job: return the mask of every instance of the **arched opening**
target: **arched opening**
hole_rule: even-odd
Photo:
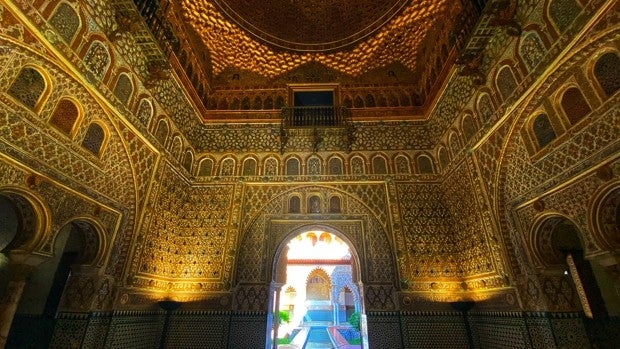
[[[596,62],[594,66],[594,75],[597,81],[603,90],[607,98],[613,96],[620,87],[620,57],[614,52],[607,52],[600,57]]]
[[[244,160],[242,174],[245,176],[252,176],[256,175],[257,167],[257,163],[255,159],[253,158],[248,158]]]
[[[31,257],[31,263],[36,264],[40,259],[29,253],[40,238],[45,213],[40,206],[31,201],[18,190],[9,189],[0,193],[0,295],[3,317],[0,323],[0,334],[3,338],[2,345],[8,347],[47,347],[34,345],[20,345],[23,343],[17,343],[8,336],[9,330],[14,328],[20,317],[15,313],[16,307],[21,297],[26,282],[22,276],[24,272],[28,274],[29,267],[23,264],[24,256]],[[40,326],[35,326],[28,329],[28,336],[31,341],[36,341],[41,331]]]
[[[387,166],[385,158],[379,155],[375,155],[372,160],[373,172],[375,174],[387,174]]]
[[[15,249],[24,249],[25,245],[31,245],[32,240],[37,240],[37,231],[40,230],[39,223],[39,213],[30,201],[20,194],[13,192],[0,192],[0,252],[3,254]],[[0,264],[4,267],[4,258]]]
[[[433,174],[434,170],[433,163],[429,156],[425,155],[419,155],[417,159],[419,171],[419,173],[424,174]]]
[[[12,331],[8,341],[19,339],[19,346],[26,347],[47,347],[52,339],[55,318],[59,309],[78,309],[86,307],[81,298],[76,296],[82,292],[91,292],[82,288],[87,287],[95,287],[91,284],[81,284],[68,282],[73,277],[82,273],[88,273],[88,266],[92,266],[100,256],[100,236],[92,221],[80,219],[69,222],[62,227],[54,240],[54,247],[53,256],[38,266],[30,276],[24,288],[15,316],[16,322],[30,323],[30,328],[36,328],[34,335],[30,336]]]
[[[533,120],[531,127],[537,143],[538,149],[541,149],[550,143],[556,138],[556,134],[550,121],[546,114],[538,114]]]
[[[82,142],[82,147],[83,147],[94,155],[96,156],[100,156],[103,149],[106,136],[104,129],[100,124],[94,122],[90,124]]]
[[[62,227],[54,240],[54,255],[48,260],[41,264],[31,276],[24,290],[18,310],[18,314],[27,314],[31,316],[40,316],[45,319],[51,319],[55,317],[59,309],[63,307],[73,309],[82,307],[74,302],[80,301],[70,296],[65,296],[63,301],[63,293],[74,293],[67,286],[69,280],[75,272],[75,267],[79,265],[81,269],[96,262],[100,252],[100,243],[99,234],[93,223],[87,220],[80,219],[69,222]]]
[[[33,110],[38,109],[39,104],[46,94],[46,91],[50,88],[44,77],[38,70],[32,67],[23,67],[20,71],[17,77],[13,82],[7,92],[12,97],[25,106]]]
[[[66,135],[72,137],[74,133],[76,127],[75,126],[80,116],[80,112],[76,104],[72,101],[68,99],[61,99],[58,103],[50,119],[50,123]]]
[[[327,231],[315,226],[313,230],[301,229],[293,233],[281,245],[274,259],[273,290],[271,297],[272,324],[268,324],[268,348],[290,348],[291,345],[298,348],[312,348],[361,347],[363,343],[367,343],[367,336],[361,333],[360,328],[365,328],[365,323],[360,327],[360,320],[365,321],[360,295],[360,279],[357,255],[351,248],[351,244],[343,239],[337,232]]]
[[[618,260],[613,256],[620,247],[620,188],[617,183],[612,185],[601,193],[594,202],[593,207],[592,225],[591,227],[594,240],[605,252],[597,255],[591,259],[591,263],[610,316],[620,316],[620,282]]]
[[[574,125],[590,113],[591,109],[582,93],[579,89],[575,87],[571,87],[564,92],[562,96],[561,102],[561,106],[567,118],[571,125]]]
[[[561,216],[552,216],[545,219],[539,226],[536,238],[536,247],[538,255],[548,273],[561,272],[563,276],[571,279],[582,309],[587,317],[593,319],[607,318],[607,310],[595,274],[593,266],[586,258],[578,227],[570,220]]]
[[[81,23],[79,16],[74,8],[67,3],[62,2],[55,10],[49,21],[50,25],[57,31],[60,36],[67,44],[71,44],[72,40],[82,24]]]
[[[20,215],[17,207],[10,198],[0,193],[0,251],[4,251],[11,243],[15,238],[18,232],[20,225]]]

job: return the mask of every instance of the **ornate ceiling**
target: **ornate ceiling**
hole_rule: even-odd
[[[345,47],[373,33],[387,22],[407,4],[407,0],[386,0],[382,1],[358,0],[353,3],[348,1],[314,0],[297,1],[285,0],[273,0],[269,2],[262,0],[213,0],[218,9],[242,28],[262,42],[288,50],[324,52],[328,50]]]
[[[212,75],[216,77],[224,71],[250,72],[269,79],[276,78],[302,65],[315,62],[335,71],[355,78],[371,71],[395,64],[402,65],[411,71],[416,80],[435,79],[442,69],[452,48],[462,38],[463,24],[476,15],[470,2],[438,0],[421,0],[413,1],[395,0],[373,1],[367,0],[347,1],[325,0],[182,0],[181,5],[183,20],[199,35],[210,54]],[[415,84],[419,81],[408,81],[404,83]]]

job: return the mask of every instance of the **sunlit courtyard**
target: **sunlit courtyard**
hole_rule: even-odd
[[[307,231],[291,239],[283,253],[286,253],[286,282],[280,289],[276,307],[279,311],[275,316],[277,325],[275,333],[278,348],[360,348],[362,340],[360,333],[360,302],[359,289],[353,278],[353,267],[351,250],[345,242],[335,235],[324,231]]]

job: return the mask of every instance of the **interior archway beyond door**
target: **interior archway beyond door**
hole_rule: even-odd
[[[360,333],[360,328],[365,329],[366,325],[358,323],[365,320],[363,303],[360,294],[362,288],[358,254],[354,246],[345,235],[332,227],[320,225],[309,225],[292,230],[279,244],[274,256],[270,301],[267,340],[266,348],[275,348],[290,343],[301,348],[331,348],[352,343],[367,348],[367,333]],[[345,289],[352,295],[341,304],[340,292]],[[291,293],[286,290],[296,290],[295,299],[291,299]],[[351,299],[354,303],[355,315],[351,311]],[[349,320],[358,321],[350,325]]]

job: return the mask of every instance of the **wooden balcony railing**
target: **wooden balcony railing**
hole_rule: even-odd
[[[282,109],[282,119],[283,127],[288,128],[321,127],[345,127],[349,116],[349,112],[348,108],[344,107],[318,106],[312,106],[310,107],[286,107]]]

